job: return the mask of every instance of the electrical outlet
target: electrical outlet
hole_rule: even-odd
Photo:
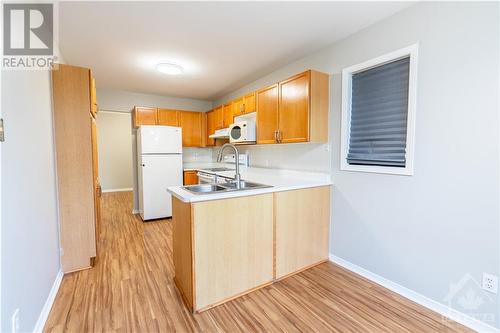
[[[483,273],[483,275],[482,288],[485,290],[496,294],[498,291],[498,277],[494,275],[486,273]]]
[[[19,316],[20,310],[18,307],[14,312],[11,318],[11,325],[12,333],[16,333],[18,332],[20,327],[19,326]]]

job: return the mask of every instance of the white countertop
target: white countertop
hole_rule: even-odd
[[[277,169],[246,167],[240,167],[241,179],[249,181],[271,186],[273,187],[250,190],[233,191],[217,193],[201,194],[194,194],[183,189],[181,186],[169,187],[168,191],[183,202],[197,202],[239,197],[284,191],[315,187],[332,185],[331,176],[326,173],[318,173]],[[202,170],[207,168],[220,167],[224,166],[234,168],[234,164],[228,164],[210,162],[206,163],[184,163],[184,170]],[[211,172],[225,177],[234,177],[234,171],[226,171],[222,172]]]

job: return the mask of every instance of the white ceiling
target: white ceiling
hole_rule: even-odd
[[[59,32],[61,53],[67,63],[93,68],[98,87],[162,95],[212,100],[240,87],[288,63],[301,58],[413,4],[404,2],[168,2],[60,2],[59,7]],[[174,61],[185,67],[185,74],[178,76],[169,76],[155,72],[155,65],[162,61]]]

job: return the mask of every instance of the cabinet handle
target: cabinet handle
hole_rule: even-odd
[[[277,143],[278,141],[278,130],[275,130],[274,133],[274,138]]]
[[[280,130],[276,131],[278,132],[278,143],[281,143],[282,141],[282,134]]]

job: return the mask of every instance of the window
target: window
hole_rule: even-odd
[[[416,91],[416,78],[417,44],[409,47],[357,65],[344,69],[342,73],[342,126],[341,149],[341,170],[409,175],[413,175],[413,155]]]

